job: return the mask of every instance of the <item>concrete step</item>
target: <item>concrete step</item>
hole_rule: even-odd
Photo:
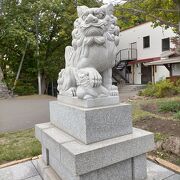
[[[147,86],[145,85],[126,85],[122,87],[121,85],[119,88],[119,90],[122,94],[122,92],[126,93],[129,92],[138,91],[145,88]]]

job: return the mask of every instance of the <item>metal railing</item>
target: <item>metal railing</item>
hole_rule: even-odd
[[[129,73],[127,68],[128,62],[128,61],[137,60],[137,49],[129,48],[125,49],[123,49],[118,52],[116,59],[115,67],[113,69],[113,77],[116,81],[120,83],[120,79],[122,79],[125,83],[129,83]]]
[[[124,61],[130,61],[138,59],[137,58],[137,49],[129,48],[125,49],[122,49],[118,52],[116,60],[116,66],[121,60],[121,62]]]

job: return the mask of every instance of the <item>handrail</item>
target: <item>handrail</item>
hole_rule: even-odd
[[[137,49],[133,48],[125,48],[127,49],[122,49],[117,53],[116,60],[116,67],[118,65],[120,61],[127,61],[136,60],[137,58]]]

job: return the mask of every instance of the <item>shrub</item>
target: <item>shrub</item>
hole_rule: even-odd
[[[176,87],[177,92],[180,93],[180,79],[176,81],[175,80],[174,84]]]
[[[20,96],[25,95],[30,95],[38,93],[37,92],[36,88],[30,83],[24,83],[18,82],[16,87],[14,91],[14,93],[20,95]]]
[[[172,96],[178,94],[180,91],[179,92],[179,87],[177,87],[174,83],[169,80],[162,80],[156,83],[157,84],[148,83],[147,87],[139,93],[139,95],[155,97],[159,98],[161,97]]]
[[[159,111],[162,112],[180,112],[180,101],[169,101],[165,102],[162,102],[158,104],[159,108]]]
[[[180,111],[178,111],[175,115],[174,113],[174,118],[180,120]]]

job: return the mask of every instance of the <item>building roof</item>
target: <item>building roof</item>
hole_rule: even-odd
[[[146,63],[154,61],[160,60],[160,57],[153,57],[151,58],[139,59],[127,62],[129,63],[127,64],[135,64],[142,63]]]
[[[154,65],[158,65],[173,64],[179,64],[180,62],[180,56],[172,58],[157,60],[159,61],[154,61],[146,63],[143,64],[146,66]]]
[[[145,21],[147,22],[143,22],[139,24],[129,27],[120,31],[120,33],[126,31],[130,29],[132,29],[145,24],[152,23],[151,21]]]

